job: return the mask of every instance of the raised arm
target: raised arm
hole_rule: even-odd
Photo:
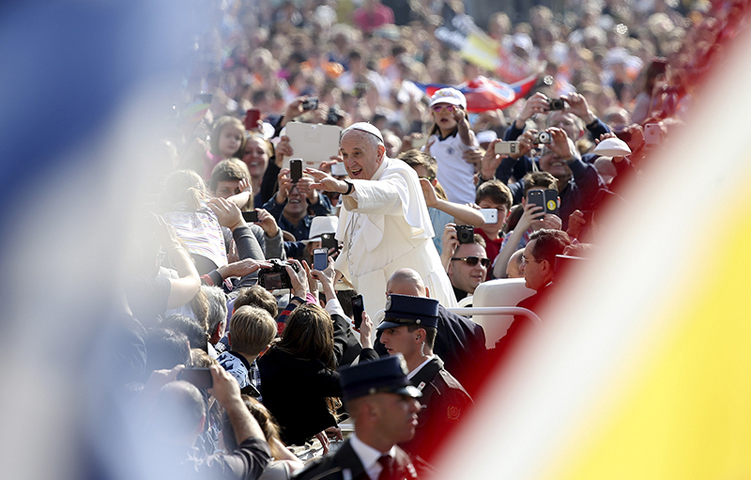
[[[434,188],[430,181],[423,178],[420,182],[427,206],[440,210],[454,217],[457,223],[462,224],[471,225],[477,227],[483,226],[485,222],[483,216],[479,211],[474,208],[438,198]]]
[[[166,308],[171,309],[179,307],[190,301],[200,289],[201,281],[198,273],[190,255],[179,240],[173,227],[160,218],[158,218],[158,222],[163,228],[161,232],[162,237],[161,242],[168,254],[172,264],[178,275],[177,279],[170,278],[170,290]]]

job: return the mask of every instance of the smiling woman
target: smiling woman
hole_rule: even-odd
[[[245,147],[244,147],[242,160],[247,165],[251,180],[252,191],[256,193],[261,192],[261,183],[267,168],[270,157],[274,156],[273,146],[266,138],[259,134],[252,134],[246,138]]]

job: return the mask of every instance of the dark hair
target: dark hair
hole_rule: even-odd
[[[165,369],[170,369],[180,364],[190,365],[190,353],[187,336],[183,334],[170,329],[162,328],[157,328],[150,331],[146,341],[147,360],[146,367],[146,372],[148,376],[153,370]]]
[[[421,325],[408,325],[406,329],[410,332],[413,332],[419,329],[425,330],[425,344],[432,350],[433,350],[437,333],[437,328]]]
[[[526,196],[529,191],[534,188],[553,189],[557,190],[557,179],[551,174],[547,172],[530,172],[523,177],[524,187],[524,195]]]
[[[261,308],[269,312],[273,319],[277,317],[277,304],[276,300],[272,294],[264,288],[258,285],[254,285],[250,287],[242,289],[241,291],[234,301],[234,308],[235,310],[242,306],[253,306]]]
[[[505,205],[507,209],[511,208],[513,201],[513,196],[509,188],[500,181],[496,179],[482,183],[477,189],[476,196],[476,204],[485,199],[488,199],[495,204]]]
[[[209,189],[212,193],[216,192],[218,183],[222,181],[239,181],[248,178],[247,167],[245,170],[238,164],[242,162],[233,158],[234,159],[222,160],[213,168],[209,182]]]
[[[196,348],[204,351],[208,351],[208,335],[206,331],[197,320],[191,318],[181,314],[172,314],[162,322],[161,326],[181,333],[187,336],[191,348]]]
[[[538,261],[546,260],[550,263],[551,267],[555,265],[555,261],[556,255],[560,255],[571,242],[567,233],[560,230],[548,229],[541,229],[532,233],[529,238],[529,242],[536,240],[535,244],[531,251],[532,256]]]
[[[524,212],[523,206],[521,204],[517,204],[512,207],[506,221],[504,228],[504,232],[507,234],[515,229],[520,219]]]
[[[336,369],[336,364],[334,353],[333,322],[328,312],[314,304],[304,304],[294,309],[287,321],[280,340],[275,346],[295,357],[308,360],[317,359],[329,368]]]

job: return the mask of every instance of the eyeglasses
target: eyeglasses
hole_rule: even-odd
[[[472,267],[476,266],[480,261],[481,266],[485,268],[489,267],[490,263],[491,262],[489,258],[482,258],[474,256],[469,256],[467,257],[455,258],[451,258],[451,260],[464,261],[468,266]]]
[[[437,104],[432,107],[432,110],[437,113],[438,113],[445,109],[447,111],[451,113],[455,111],[456,109],[457,108],[453,105],[449,104]]]
[[[538,260],[534,259],[535,258],[528,259],[526,256],[522,255],[521,258],[521,266],[523,267],[530,262],[538,262],[539,264]]]

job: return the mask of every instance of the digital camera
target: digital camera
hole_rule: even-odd
[[[549,110],[564,110],[566,106],[566,103],[564,99],[560,98],[550,98],[552,99],[548,99],[548,104]]]
[[[258,284],[268,290],[287,289],[291,289],[292,287],[291,281],[285,267],[289,265],[297,271],[296,265],[277,259],[269,259],[268,261],[272,264],[272,268],[264,268],[260,270],[258,277]]]
[[[474,243],[474,227],[470,225],[457,225],[456,228],[458,242],[461,244],[470,243]]]
[[[550,133],[548,132],[543,131],[535,135],[534,139],[534,143],[539,144],[548,144],[552,143],[552,139]]]

